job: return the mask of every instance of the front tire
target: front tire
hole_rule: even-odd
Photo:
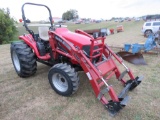
[[[65,96],[69,96],[73,94],[78,90],[79,82],[79,78],[77,73],[74,68],[71,68],[71,66],[66,64],[65,62],[65,64],[61,63],[54,65],[50,70],[48,76],[49,82],[54,91],[60,95]]]
[[[32,50],[28,45],[23,42],[14,42],[16,43],[11,43],[10,51],[11,55],[12,62],[17,73],[20,77],[28,77],[34,74],[35,72],[36,74],[37,66],[36,59],[35,55]]]

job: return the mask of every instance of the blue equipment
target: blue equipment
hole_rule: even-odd
[[[132,49],[132,53],[134,54],[140,52],[142,50],[145,52],[149,51],[155,48],[156,46],[155,40],[155,36],[151,34],[150,34],[147,39],[145,43],[146,44],[141,44],[137,43],[133,44],[124,44],[124,49],[127,53],[130,49]]]

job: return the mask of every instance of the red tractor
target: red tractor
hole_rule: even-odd
[[[69,96],[73,94],[77,91],[79,84],[79,78],[77,72],[81,70],[86,74],[89,80],[95,94],[96,98],[100,100],[107,110],[113,115],[114,115],[128,103],[129,97],[127,96],[127,92],[132,90],[141,83],[142,77],[134,77],[130,69],[123,63],[122,59],[113,52],[104,42],[106,38],[106,30],[102,29],[98,34],[96,33],[92,36],[88,34],[81,30],[75,30],[75,32],[70,32],[67,28],[63,28],[60,24],[57,28],[52,22],[52,17],[50,9],[46,5],[31,3],[25,3],[22,7],[22,18],[24,22],[24,26],[29,33],[18,37],[23,42],[13,42],[11,45],[11,56],[12,60],[15,70],[20,77],[27,77],[31,76],[36,73],[37,67],[37,61],[47,65],[51,66],[48,75],[49,82],[54,91],[60,95],[65,96]],[[41,25],[38,29],[39,33],[37,34],[28,28],[28,24],[25,16],[24,9],[24,5],[31,5],[42,6],[47,8],[49,12],[50,27]],[[124,85],[124,89],[117,95],[114,90],[112,86],[107,83],[110,78],[115,75],[118,80]],[[116,60],[125,67],[125,71],[121,73],[116,64],[114,60]],[[130,79],[127,81],[123,78],[127,73]],[[108,93],[111,99],[110,101],[105,97],[105,93]]]

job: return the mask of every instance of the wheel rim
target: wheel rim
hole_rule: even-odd
[[[15,51],[13,51],[12,56],[14,65],[17,71],[20,71],[20,63],[17,55]]]
[[[68,87],[68,83],[64,76],[58,73],[54,73],[56,74],[53,74],[52,78],[52,82],[56,89],[57,89],[62,92],[63,92],[67,91]]]
[[[147,37],[153,32],[150,31],[146,31],[146,35]]]

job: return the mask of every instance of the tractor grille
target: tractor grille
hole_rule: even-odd
[[[90,45],[85,45],[87,46],[83,46],[82,48],[85,52],[86,56],[90,58]],[[94,50],[100,48],[98,46],[94,46]],[[96,52],[92,55],[97,55],[99,53],[97,52]]]

